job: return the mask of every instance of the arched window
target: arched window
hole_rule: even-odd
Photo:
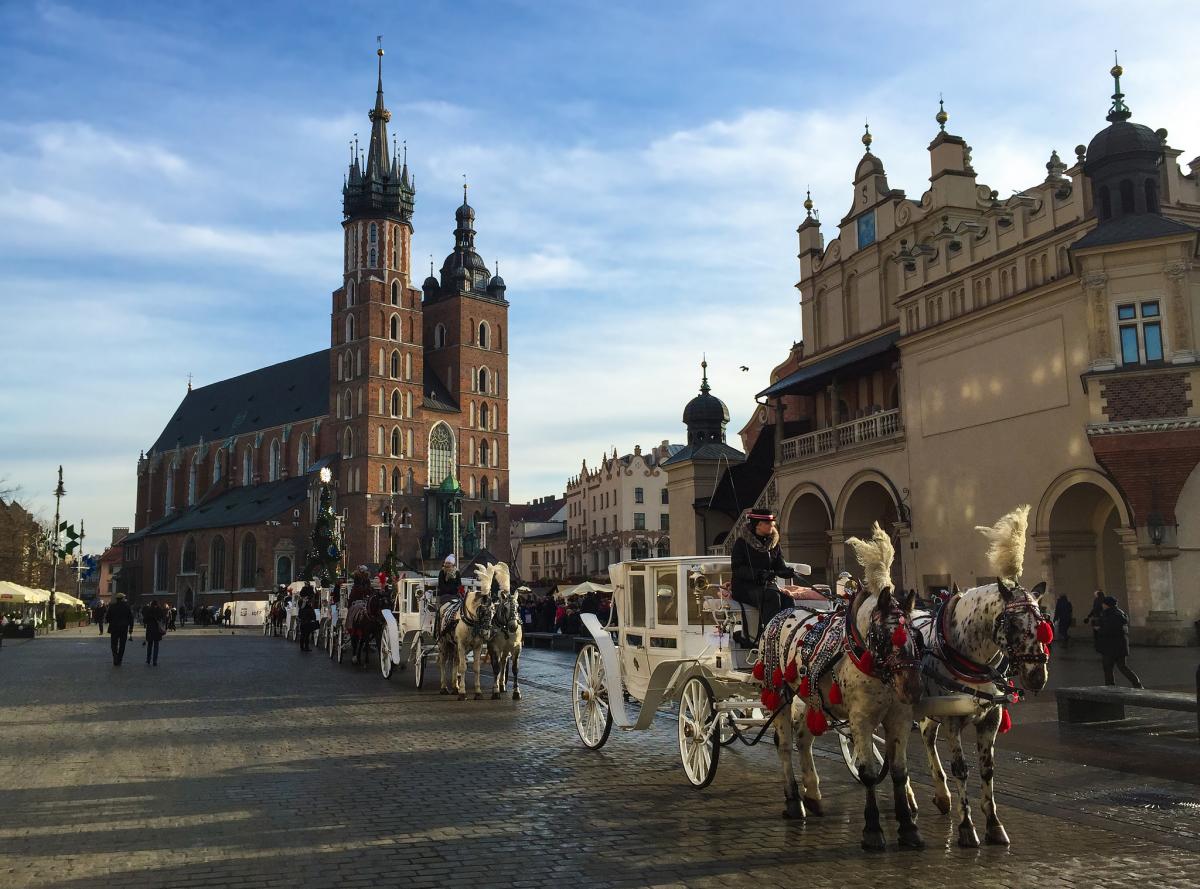
[[[393,428],[391,436],[391,456],[396,457],[401,456],[401,450],[402,442],[401,433],[398,427]]]
[[[429,487],[436,487],[453,475],[454,465],[454,438],[450,429],[445,423],[438,423],[431,430],[429,439],[428,458],[429,464],[428,481]]]
[[[167,471],[165,482],[164,501],[164,512],[169,512],[174,508],[175,496],[175,477],[177,470],[177,466],[173,461]]]
[[[243,540],[241,552],[240,588],[251,589],[255,587],[256,583],[257,565],[256,541],[254,535],[248,533]]]
[[[1121,180],[1120,187],[1121,208],[1123,214],[1132,214],[1134,211],[1134,188],[1131,180]]]
[[[406,445],[404,451],[410,458],[414,455],[413,442],[413,433],[411,429],[407,429],[405,434],[406,438]]]
[[[1105,185],[1099,189],[1100,207],[1100,217],[1102,221],[1110,219],[1112,215],[1111,198],[1109,187]]]
[[[185,542],[182,553],[181,562],[181,573],[186,574],[194,574],[196,571],[196,548],[194,538],[189,537]]]
[[[485,476],[480,476],[480,499],[486,501],[490,499],[489,484],[489,479]]]
[[[473,428],[476,426],[476,417],[475,404],[473,401],[469,403],[469,426]]]
[[[400,302],[400,286],[398,280],[393,280],[391,288],[391,304],[396,307]]]
[[[489,377],[487,368],[481,368],[478,372],[477,388],[479,392],[484,393],[488,392],[488,381]]]
[[[385,467],[381,466],[379,468],[379,483],[378,488],[381,492],[386,491],[386,471]]]
[[[400,231],[398,226],[392,226],[391,245],[392,267],[398,269],[400,264],[399,259]]]
[[[400,493],[401,481],[401,474],[398,467],[393,467],[391,475],[391,493],[395,494]]]
[[[489,327],[486,321],[480,321],[478,329],[478,344],[480,349],[490,349],[490,332]]]
[[[391,355],[390,368],[390,376],[394,379],[399,377],[400,373],[400,355],[399,351],[393,351]]]
[[[199,454],[195,454],[191,462],[189,468],[187,495],[187,504],[190,506],[195,505],[197,500],[198,486]]]
[[[393,391],[391,397],[391,416],[395,417],[400,416],[402,412],[401,395],[400,391],[398,389]]]
[[[352,429],[348,428],[344,431],[342,456],[345,458],[352,458],[354,455],[354,438]]]
[[[480,442],[479,449],[479,465],[485,467],[489,465],[489,442],[485,439]]]
[[[446,344],[446,328],[440,323],[435,326],[434,333],[434,348],[443,348]]]
[[[242,474],[242,486],[249,486],[252,482],[253,475],[252,468],[252,456],[251,449],[248,445],[244,451],[243,455]]]
[[[277,586],[282,585],[286,586],[292,582],[292,561],[290,556],[284,555],[277,556],[276,567],[276,575],[275,582]]]
[[[469,476],[468,495],[469,499],[476,499],[477,493],[476,480],[474,476]]]
[[[355,336],[355,324],[353,315],[347,315],[345,323],[345,342],[350,342],[354,340]]]
[[[351,307],[355,304],[354,299],[355,299],[354,284],[353,280],[348,280],[346,284],[345,293],[345,304],[347,308]]]
[[[163,541],[158,544],[155,555],[154,588],[154,592],[166,592],[168,588],[168,576],[169,572],[167,543]]]
[[[369,267],[374,268],[377,264],[378,243],[377,226],[373,221],[369,226],[368,231],[369,250],[368,251],[368,263]]]
[[[479,412],[479,422],[480,428],[487,430],[491,428],[489,425],[489,407],[487,403],[480,403]]]
[[[297,474],[301,475],[306,474],[311,463],[311,447],[308,434],[304,433],[301,437],[298,451]]]
[[[363,372],[363,353],[361,348],[359,348],[356,353],[355,370],[355,376],[361,376]]]
[[[408,380],[412,380],[412,358],[411,353],[405,353],[404,360],[404,379]]]
[[[1158,213],[1159,211],[1157,192],[1157,183],[1152,179],[1146,179],[1144,185],[1146,211],[1150,213]]]
[[[212,540],[210,554],[209,571],[211,588],[216,590],[225,589],[225,545],[223,537],[218,536]]]
[[[275,481],[280,478],[281,468],[281,449],[279,439],[274,439],[271,444],[269,455],[269,481]]]
[[[390,337],[392,340],[396,340],[400,339],[400,321],[398,315],[392,315],[390,322]]]
[[[413,494],[415,487],[415,471],[411,468],[407,471],[405,493],[409,495]]]
[[[214,485],[220,481],[221,477],[221,467],[223,456],[223,451],[219,449],[214,452],[213,459],[212,482]]]
[[[344,395],[344,415],[348,420],[353,414],[353,408],[354,406],[352,392],[348,389]]]

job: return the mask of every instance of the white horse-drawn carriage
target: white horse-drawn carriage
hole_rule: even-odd
[[[390,678],[395,667],[403,669],[410,664],[414,667],[414,681],[418,690],[422,687],[429,658],[437,656],[433,636],[436,613],[436,579],[422,575],[401,578],[396,583],[392,609],[384,611],[385,626],[380,646],[380,667],[383,678]]]

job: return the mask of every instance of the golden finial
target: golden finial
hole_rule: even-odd
[[[811,218],[814,204],[811,198],[811,191],[806,188],[806,198],[803,204],[806,211],[806,215]]]
[[[948,114],[944,111],[943,96],[939,92],[939,112],[935,115],[935,119],[939,125],[940,131],[945,132],[945,125],[948,120]]]
[[[1118,58],[1118,54],[1117,50],[1114,50],[1114,65],[1110,70],[1110,75],[1115,78],[1123,75],[1123,68],[1119,65]]]
[[[869,154],[871,149],[870,149],[873,139],[869,129],[869,121],[864,124],[865,131],[861,139],[862,143]]]
[[[377,51],[377,55],[381,57],[385,54],[381,44],[382,44],[382,35],[377,35],[377,44],[378,46]]]

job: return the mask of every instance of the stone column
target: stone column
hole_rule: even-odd
[[[845,541],[847,536],[842,529],[832,529],[827,532],[830,543],[830,565],[831,583],[841,571],[846,570],[845,549]]]
[[[1102,272],[1092,272],[1082,276],[1086,295],[1089,319],[1090,370],[1109,370],[1116,368],[1111,337],[1107,293],[1108,276]]]
[[[1151,609],[1150,604],[1145,595],[1141,580],[1143,563],[1140,554],[1136,528],[1117,528],[1116,532],[1123,552],[1125,572],[1126,590],[1131,625],[1144,625]]]
[[[1052,550],[1050,533],[1032,535],[1036,546],[1037,569],[1038,573],[1033,580],[1034,585],[1039,579],[1046,581],[1051,601],[1058,597],[1057,580],[1054,574],[1054,559]]]
[[[914,554],[915,550],[910,548],[912,533],[911,525],[906,522],[895,522],[891,528],[896,539],[895,547],[896,557],[900,562],[901,572],[900,582],[904,590],[915,589],[922,593],[921,585],[917,576]]]
[[[1170,361],[1175,364],[1196,362],[1197,356],[1192,331],[1191,307],[1188,297],[1188,273],[1192,264],[1186,260],[1167,262],[1164,270],[1170,296],[1171,330],[1171,346]]]

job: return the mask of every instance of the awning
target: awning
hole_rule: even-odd
[[[879,364],[879,359],[894,348],[900,337],[899,331],[895,330],[866,341],[802,367],[759,393],[756,398],[768,398],[791,394],[807,394],[822,388],[835,373],[849,369],[868,371],[876,369]]]

